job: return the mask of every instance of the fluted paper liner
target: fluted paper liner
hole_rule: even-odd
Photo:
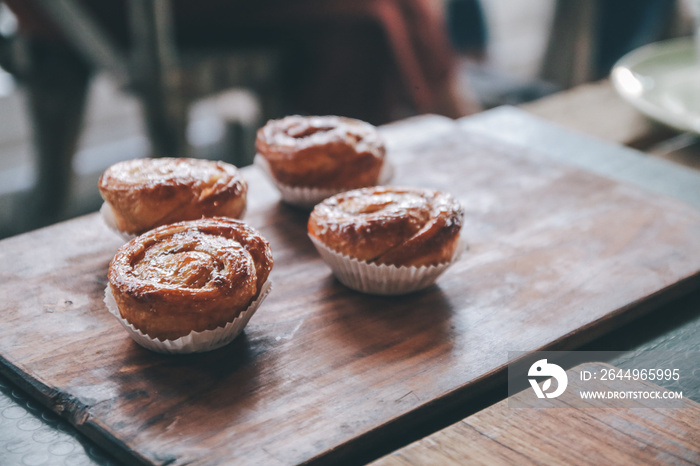
[[[263,285],[258,298],[250,304],[246,310],[224,326],[211,330],[206,330],[199,332],[192,331],[187,335],[174,340],[168,340],[162,341],[146,335],[123,318],[120,313],[109,285],[106,288],[104,301],[110,313],[115,316],[136,343],[150,350],[161,353],[178,354],[193,353],[210,351],[224,346],[232,342],[243,330],[250,319],[267,296],[272,288],[271,281],[267,280]]]
[[[118,235],[124,240],[129,241],[137,236],[136,234],[132,234],[125,232],[121,231],[117,226],[116,221],[113,210],[110,204],[104,201],[100,209],[100,213],[104,222],[108,228]]]
[[[365,186],[358,186],[354,188],[321,188],[290,186],[277,181],[271,172],[268,164],[264,157],[256,153],[254,160],[254,164],[260,167],[267,176],[273,183],[280,193],[283,201],[289,204],[306,209],[310,209],[323,200],[336,194],[352,189],[364,187]],[[391,163],[384,157],[382,168],[379,176],[378,185],[385,184],[391,180],[394,171]]]
[[[332,250],[312,236],[308,235],[326,264],[330,266],[336,278],[347,287],[365,293],[379,295],[398,295],[418,291],[432,285],[445,270],[458,260],[466,245],[461,239],[452,258],[448,263],[429,266],[398,266],[382,264],[373,264],[355,259]]]

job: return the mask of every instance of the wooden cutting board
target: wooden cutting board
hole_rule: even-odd
[[[443,430],[373,462],[373,466],[401,466],[435,464],[443,465],[456,464],[567,464],[571,465],[700,464],[700,404],[687,399],[674,400],[676,408],[619,408],[620,400],[598,400],[581,409],[584,404],[580,399],[573,408],[558,399],[549,402],[558,408],[510,408],[508,398]],[[600,363],[585,363],[569,371],[569,391],[578,389],[579,375],[582,370],[594,372],[615,367]],[[624,384],[624,389],[646,391],[666,390],[650,382],[637,381]],[[593,389],[606,391],[606,383],[600,382]]]
[[[120,242],[94,214],[0,242],[0,368],[35,397],[70,420],[77,428],[127,462],[151,464],[285,464],[319,460],[343,460],[390,438],[401,439],[415,428],[503,381],[508,351],[572,348],[700,285],[700,212],[680,202],[573,168],[499,138],[469,131],[469,126],[438,118],[421,118],[385,128],[397,184],[429,187],[451,191],[466,207],[464,236],[470,249],[433,287],[415,295],[391,298],[366,296],[342,287],[333,277],[306,237],[307,214],[279,203],[277,193],[254,167],[244,171],[251,188],[247,220],[271,241],[275,262],[272,293],[251,321],[244,334],[226,348],[202,355],[168,356],[151,353],[135,345],[103,305],[107,266]]]

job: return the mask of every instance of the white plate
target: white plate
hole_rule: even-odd
[[[692,37],[687,37],[647,45],[631,52],[620,59],[613,68],[611,78],[614,87],[619,94],[637,109],[649,117],[678,130],[700,133],[700,66],[696,49]]]

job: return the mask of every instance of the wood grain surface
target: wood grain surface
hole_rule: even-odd
[[[548,401],[556,408],[511,408],[507,399],[481,411],[451,426],[371,463],[375,466],[401,466],[435,464],[483,464],[487,465],[510,464],[526,465],[535,464],[606,465],[661,464],[687,465],[700,463],[700,404],[686,399],[676,401],[678,408],[652,408],[643,406],[644,402],[639,402],[637,407],[619,408],[620,400],[604,400],[588,401],[587,407],[581,399],[573,407],[559,399]],[[591,384],[581,385],[578,375],[582,369],[599,373],[602,368],[612,369],[611,365],[599,363],[586,363],[569,370],[569,392]],[[666,390],[649,382],[626,382],[624,389],[644,391]],[[599,381],[594,389],[605,390],[608,383]]]
[[[601,139],[644,150],[677,134],[675,130],[654,122],[642,114],[618,95],[608,78],[597,82],[588,83],[533,101],[521,105],[520,108],[532,114],[567,128]]]
[[[167,356],[150,353],[133,343],[102,302],[108,263],[121,242],[94,214],[0,242],[0,368],[39,400],[71,421],[77,428],[128,463],[165,464],[282,464],[341,460],[391,436],[400,438],[420,423],[474,397],[504,378],[508,351],[573,348],[676,296],[698,287],[700,267],[700,212],[685,204],[564,165],[532,151],[469,131],[467,125],[429,116],[384,128],[396,170],[394,184],[423,186],[450,191],[464,203],[466,213],[464,235],[470,250],[430,288],[414,295],[390,298],[366,296],[347,289],[335,280],[306,237],[307,213],[280,204],[275,190],[254,167],[244,171],[250,186],[248,221],[270,240],[276,265],[271,276],[275,288],[241,336],[226,348],[202,355]]]

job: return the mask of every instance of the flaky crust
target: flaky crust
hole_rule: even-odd
[[[235,166],[226,163],[199,159],[181,158],[146,158],[121,162],[111,166],[101,176],[98,185],[101,195],[112,209],[118,229],[123,232],[133,234],[140,234],[158,226],[185,220],[192,220],[204,217],[223,216],[234,218],[242,218],[246,208],[247,184]]]
[[[448,194],[427,189],[383,187],[373,187],[349,191],[329,198],[317,205],[312,212],[308,224],[308,231],[310,235],[336,252],[366,262],[399,266],[427,266],[445,263],[451,260],[457,248],[464,214],[461,205]]]
[[[256,147],[257,152],[266,159],[272,174],[278,182],[288,186],[322,188],[355,188],[374,185],[378,182],[386,151],[383,141],[376,128],[368,123],[353,119],[335,116],[316,116],[306,117],[296,115],[277,120],[271,120],[257,132]]]
[[[272,268],[273,262],[269,243],[253,229],[241,221],[227,218],[216,217],[162,226],[133,239],[119,249],[110,264],[108,275],[109,285],[122,317],[145,334],[161,340],[173,340],[195,331],[212,330],[233,320],[256,299]]]

